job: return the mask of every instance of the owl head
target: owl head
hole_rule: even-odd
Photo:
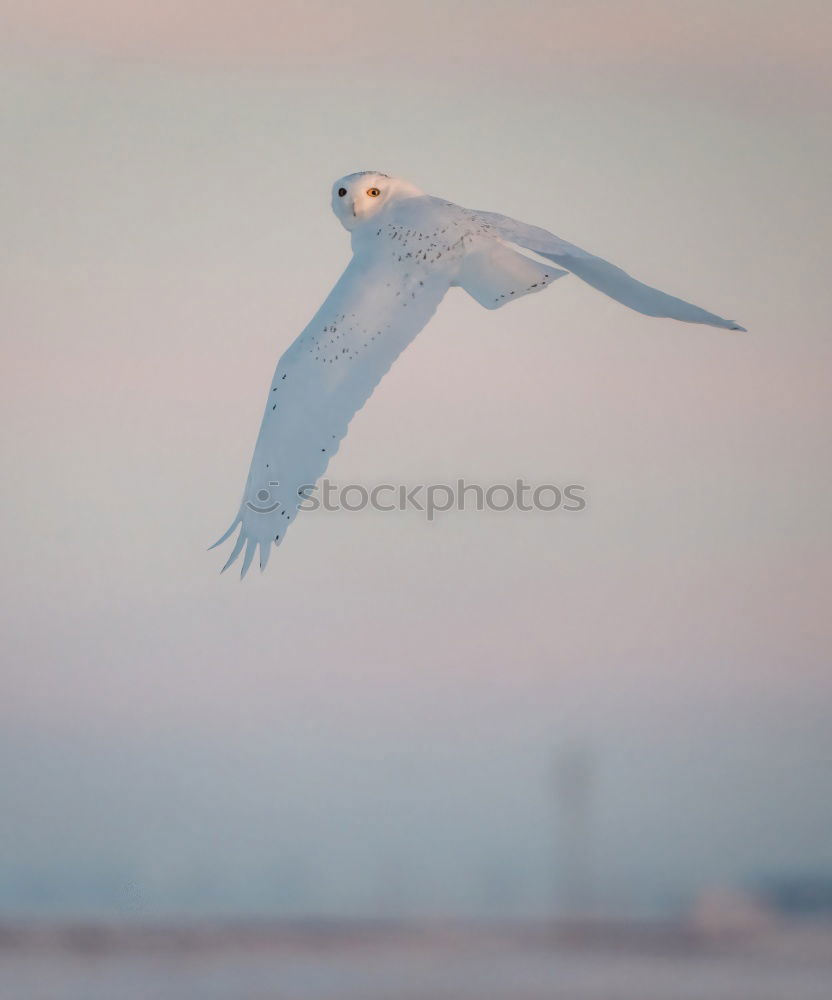
[[[334,182],[332,189],[332,209],[345,228],[349,231],[378,214],[387,204],[396,199],[419,196],[423,193],[409,182],[374,171],[365,171],[347,175]]]

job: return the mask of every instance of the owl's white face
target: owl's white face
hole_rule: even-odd
[[[377,214],[392,200],[404,197],[414,197],[423,193],[408,182],[377,172],[361,172],[345,176],[334,183],[332,190],[332,209],[345,228],[350,231]]]

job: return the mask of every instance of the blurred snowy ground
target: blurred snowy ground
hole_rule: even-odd
[[[232,926],[6,925],[0,928],[0,997],[4,1000],[314,1000],[619,1000],[827,1000],[832,993],[832,924],[775,924],[717,934],[693,925],[495,926],[310,923],[298,924],[237,924]]]

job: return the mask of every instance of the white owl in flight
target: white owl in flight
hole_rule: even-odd
[[[353,415],[360,409],[394,361],[424,327],[451,286],[458,285],[485,307],[493,310],[528,293],[541,291],[568,271],[610,297],[643,314],[738,330],[740,325],[635,280],[619,268],[541,229],[495,213],[473,211],[428,195],[406,181],[375,172],[360,172],[343,177],[332,186],[332,208],[351,236],[353,258],[318,312],[281,358],[269,387],[267,402],[240,508],[234,521],[215,545],[223,543],[239,525],[239,533],[224,570],[244,551],[241,576],[246,573],[258,548],[260,569],[265,568],[273,545],[279,545],[297,514],[303,488],[314,485],[337,450]]]

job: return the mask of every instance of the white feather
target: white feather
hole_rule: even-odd
[[[508,242],[557,263],[614,298],[643,313],[738,329],[737,325],[634,280],[618,268],[542,230],[496,214],[471,211],[426,195],[406,182],[377,173],[359,173],[344,178],[333,185],[332,204],[337,217],[352,234],[353,259],[313,319],[280,359],[270,386],[250,469],[237,517],[215,546],[239,531],[225,570],[243,553],[241,576],[245,575],[259,549],[260,568],[265,568],[273,544],[279,545],[297,513],[302,491],[315,485],[345,435],[350,421],[398,356],[426,324],[451,285],[458,284],[489,309],[545,287],[566,272],[528,257],[507,246]]]
[[[472,217],[492,227],[496,235],[556,263],[606,295],[644,315],[667,318],[741,331],[745,329],[732,320],[728,320],[683,300],[640,282],[615,265],[555,236],[547,231],[495,213],[471,212]]]

